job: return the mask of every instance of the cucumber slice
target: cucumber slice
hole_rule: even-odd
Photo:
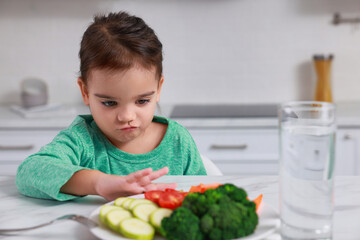
[[[123,211],[123,208],[118,206],[110,205],[103,205],[100,209],[99,218],[100,222],[104,223],[105,224],[106,224],[106,220],[105,217],[108,212],[112,210],[118,209],[122,209]]]
[[[133,212],[134,216],[144,221],[149,222],[149,218],[152,212],[159,208],[157,206],[153,204],[144,203],[142,204],[138,204],[138,205],[134,207]]]
[[[121,206],[126,209],[129,210],[129,207],[132,201],[136,200],[132,198],[128,198],[124,201],[123,201]]]
[[[137,218],[127,218],[120,222],[119,226],[119,230],[122,235],[128,238],[130,238],[140,240],[152,240],[154,236],[155,232],[154,228],[148,223],[141,220]]]
[[[114,205],[117,206],[122,206],[122,203],[128,199],[130,198],[124,197],[120,197],[118,198],[114,201]]]
[[[132,217],[132,215],[129,211],[122,209],[113,209],[108,212],[105,217],[106,221],[105,222],[108,227],[117,232],[119,232],[119,223],[124,219]]]
[[[161,221],[164,219],[162,218],[169,217],[172,213],[174,211],[166,208],[159,208],[157,209],[151,213],[150,218],[150,224],[153,225],[158,232],[163,235],[161,228]]]
[[[131,210],[133,210],[137,205],[146,203],[147,204],[152,204],[156,206],[157,206],[157,204],[147,199],[136,199],[130,203],[129,208]]]

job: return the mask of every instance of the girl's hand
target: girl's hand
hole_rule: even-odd
[[[163,190],[167,188],[176,188],[176,183],[152,183],[152,181],[158,178],[167,174],[169,170],[167,166],[159,170],[154,171],[150,168],[144,169],[130,174],[126,176],[122,176],[105,174],[100,175],[96,182],[95,187],[97,194],[103,197],[109,201],[111,201],[119,197],[124,197],[143,193],[147,191],[156,190]]]

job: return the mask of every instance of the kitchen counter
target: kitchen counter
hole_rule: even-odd
[[[0,129],[32,129],[63,129],[70,125],[77,115],[84,114],[90,114],[89,108],[84,105],[80,104],[76,104],[72,105],[66,105],[62,107],[66,110],[70,110],[64,116],[50,117],[26,118],[12,110],[10,106],[0,106]]]
[[[213,117],[209,118],[204,117],[198,118],[187,117],[185,118],[178,117],[173,119],[175,120],[187,128],[278,128],[278,121],[277,117],[266,117],[266,113],[264,117],[227,117],[217,118]],[[337,124],[339,128],[347,128],[360,127],[360,102],[340,102],[336,103],[337,119]],[[165,105],[162,112],[168,117],[170,116],[174,106],[167,106]],[[269,107],[274,108],[270,104]]]
[[[73,201],[63,202],[30,198],[22,195],[17,190],[14,181],[15,177],[0,176],[0,228],[6,228],[25,227],[40,224],[66,214],[74,213],[89,216],[91,212],[106,202],[103,198],[96,196],[87,196]],[[333,240],[352,240],[359,239],[360,233],[359,221],[360,211],[360,177],[335,177],[335,195],[334,199],[335,203],[334,225]],[[165,176],[158,180],[158,182],[178,182],[178,189],[188,190],[191,185],[196,185],[200,183],[210,183],[214,182],[225,183],[233,183],[246,189],[251,200],[262,193],[264,196],[263,201],[277,209],[278,209],[278,176],[258,176],[254,177],[224,176],[209,177],[205,176]],[[97,239],[90,231],[80,224],[70,221],[65,221],[47,227],[22,233],[17,235],[0,235],[0,239],[7,239],[9,240],[22,239],[83,239],[92,240]],[[271,239],[280,239],[273,235]]]
[[[0,106],[0,129],[34,129],[38,128],[42,129],[46,128],[55,129],[64,129],[73,121],[77,114],[89,114],[90,112],[88,108],[81,103],[66,107],[75,109],[74,114],[68,116],[52,118],[25,118],[12,111],[9,106]],[[177,117],[173,119],[182,125],[187,128],[266,128],[276,128],[278,125],[278,119],[275,117],[224,117],[219,118],[213,117],[209,118],[203,117],[199,118],[187,117],[185,118]],[[337,104],[337,121],[339,128],[343,128],[360,127],[360,102],[341,102]],[[169,118],[175,106],[174,105],[161,104],[161,109],[155,113]]]

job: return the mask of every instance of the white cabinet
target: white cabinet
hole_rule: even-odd
[[[338,175],[360,175],[360,158],[359,160],[360,152],[360,128],[347,128],[343,129],[339,129],[337,132],[336,143],[336,151],[335,174]]]
[[[24,159],[30,155],[37,152],[41,147],[50,142],[58,133],[61,129],[47,130],[34,130],[24,129],[20,130],[19,129],[15,130],[0,130],[0,175],[15,175],[17,168]]]
[[[213,161],[220,169],[224,175],[274,175],[278,173],[278,131],[276,128],[268,129],[219,129],[188,129],[197,144],[199,151]]]
[[[200,152],[214,162],[220,169],[224,175],[278,175],[279,160],[278,128],[251,128],[245,129],[227,128],[188,128],[196,143]],[[339,128],[336,133],[335,168],[334,175],[360,175],[360,128]]]
[[[54,117],[41,117],[41,113],[38,118],[24,118],[10,109],[8,106],[0,106],[0,175],[15,175],[18,167],[23,160],[30,155],[39,151],[41,147],[52,141],[55,136],[63,129],[67,128],[78,114],[89,114],[89,110],[87,106],[75,104],[73,105],[64,105],[62,110],[53,112]],[[68,115],[68,111],[72,113],[71,115]],[[64,109],[64,116],[61,115]]]

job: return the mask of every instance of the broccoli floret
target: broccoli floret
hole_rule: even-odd
[[[185,198],[183,201],[181,206],[190,209],[195,215],[200,216],[201,216],[207,212],[209,207],[211,204],[208,200],[208,198],[203,194],[199,193],[195,192],[197,193],[189,193]]]
[[[214,219],[209,214],[205,214],[201,219],[200,224],[201,229],[204,234],[208,234],[213,228],[214,224]]]
[[[205,239],[216,240],[221,240],[238,238],[246,236],[254,232],[258,223],[258,217],[255,210],[255,204],[247,199],[247,194],[245,190],[232,184],[225,184],[215,189],[209,189],[202,193],[189,193],[184,200],[181,207],[185,209],[188,209],[200,219],[200,223],[195,227],[199,227]],[[180,239],[192,239],[183,235],[190,229],[186,228],[182,234]],[[187,224],[187,226],[191,226],[193,224]],[[175,223],[180,225],[180,222]]]
[[[221,185],[217,188],[216,189],[217,192],[224,194],[228,196],[233,200],[238,202],[242,202],[247,199],[247,194],[245,190],[236,186],[232,184],[224,184],[222,185]]]
[[[215,189],[209,189],[204,192],[204,193],[206,197],[210,204],[211,206],[214,203],[218,203],[221,198],[225,195],[228,195],[224,193]]]
[[[219,199],[220,199],[227,194],[214,190],[216,189],[208,189],[203,193],[199,193],[197,192],[188,194],[183,201],[181,206],[189,209],[196,215],[200,217],[204,215],[208,210],[210,206],[216,203],[218,203]]]
[[[203,216],[200,221],[201,231],[205,234],[207,239],[216,240],[221,240],[238,238],[246,236],[254,232],[256,227],[258,223],[258,217],[254,209],[249,208],[238,202],[233,201],[229,197],[225,196],[220,199],[218,204],[214,204],[210,207],[208,212]]]
[[[255,210],[257,208],[256,207],[255,203],[249,200],[248,200],[246,191],[243,189],[236,186],[232,184],[225,184],[220,186],[215,190],[220,194],[224,194],[228,196],[233,200],[241,203],[247,207]]]
[[[180,207],[173,211],[170,217],[166,217],[162,220],[161,225],[162,229],[165,234],[166,239],[171,240],[181,240],[185,239],[190,240],[203,240],[204,236],[200,229],[200,219],[193,213],[188,208]]]

